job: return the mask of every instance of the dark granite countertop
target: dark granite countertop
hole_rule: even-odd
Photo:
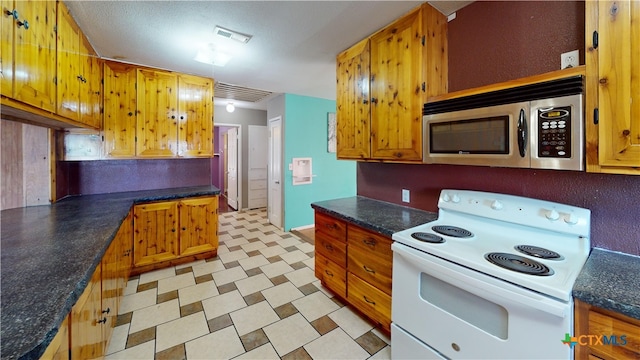
[[[0,213],[1,219],[1,321],[2,359],[38,359],[57,333],[59,327],[83,291],[131,207],[135,203],[219,194],[221,190],[212,186],[193,187],[70,197],[51,205],[4,210]]]
[[[573,297],[594,306],[613,311],[640,320],[640,257],[601,249],[593,248],[573,288]]]
[[[433,221],[437,219],[437,213],[429,212],[359,196],[317,202],[310,204],[314,209],[353,223],[362,227],[390,237],[395,232],[401,231],[418,225]]]

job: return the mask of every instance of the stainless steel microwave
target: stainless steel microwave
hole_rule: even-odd
[[[584,171],[585,155],[584,147],[585,139],[583,94],[579,94],[467,109],[455,111],[447,111],[423,116],[424,141],[423,146],[423,162],[433,164],[449,164],[568,170]]]

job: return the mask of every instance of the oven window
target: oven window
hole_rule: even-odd
[[[509,115],[463,120],[433,123],[429,123],[430,131],[430,152],[433,154],[461,153],[478,154],[509,154]]]
[[[420,296],[424,300],[457,318],[467,322],[484,331],[505,341],[508,337],[508,313],[506,309],[499,305],[461,289],[425,273],[421,273],[420,282]]]

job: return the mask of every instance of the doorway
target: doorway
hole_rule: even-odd
[[[242,209],[242,189],[240,185],[242,181],[241,161],[242,157],[241,153],[242,135],[241,126],[237,124],[214,124],[214,157],[212,160],[211,172],[212,185],[218,187],[221,191],[219,210],[221,212],[237,211]]]
[[[268,201],[267,210],[269,222],[275,226],[282,229],[283,225],[282,220],[282,147],[282,119],[280,116],[269,120],[268,125],[268,151],[269,155],[268,160]]]

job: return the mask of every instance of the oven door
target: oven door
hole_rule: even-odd
[[[568,359],[572,357],[572,349],[560,341],[573,332],[573,313],[572,304],[556,300],[428,254],[396,242],[392,245],[393,255],[392,320],[395,325],[428,346],[429,352],[435,350],[447,358],[458,359]],[[415,354],[403,354],[398,357],[411,358],[427,357],[428,352],[419,353],[420,346],[414,346]],[[395,345],[392,338],[392,350]]]

